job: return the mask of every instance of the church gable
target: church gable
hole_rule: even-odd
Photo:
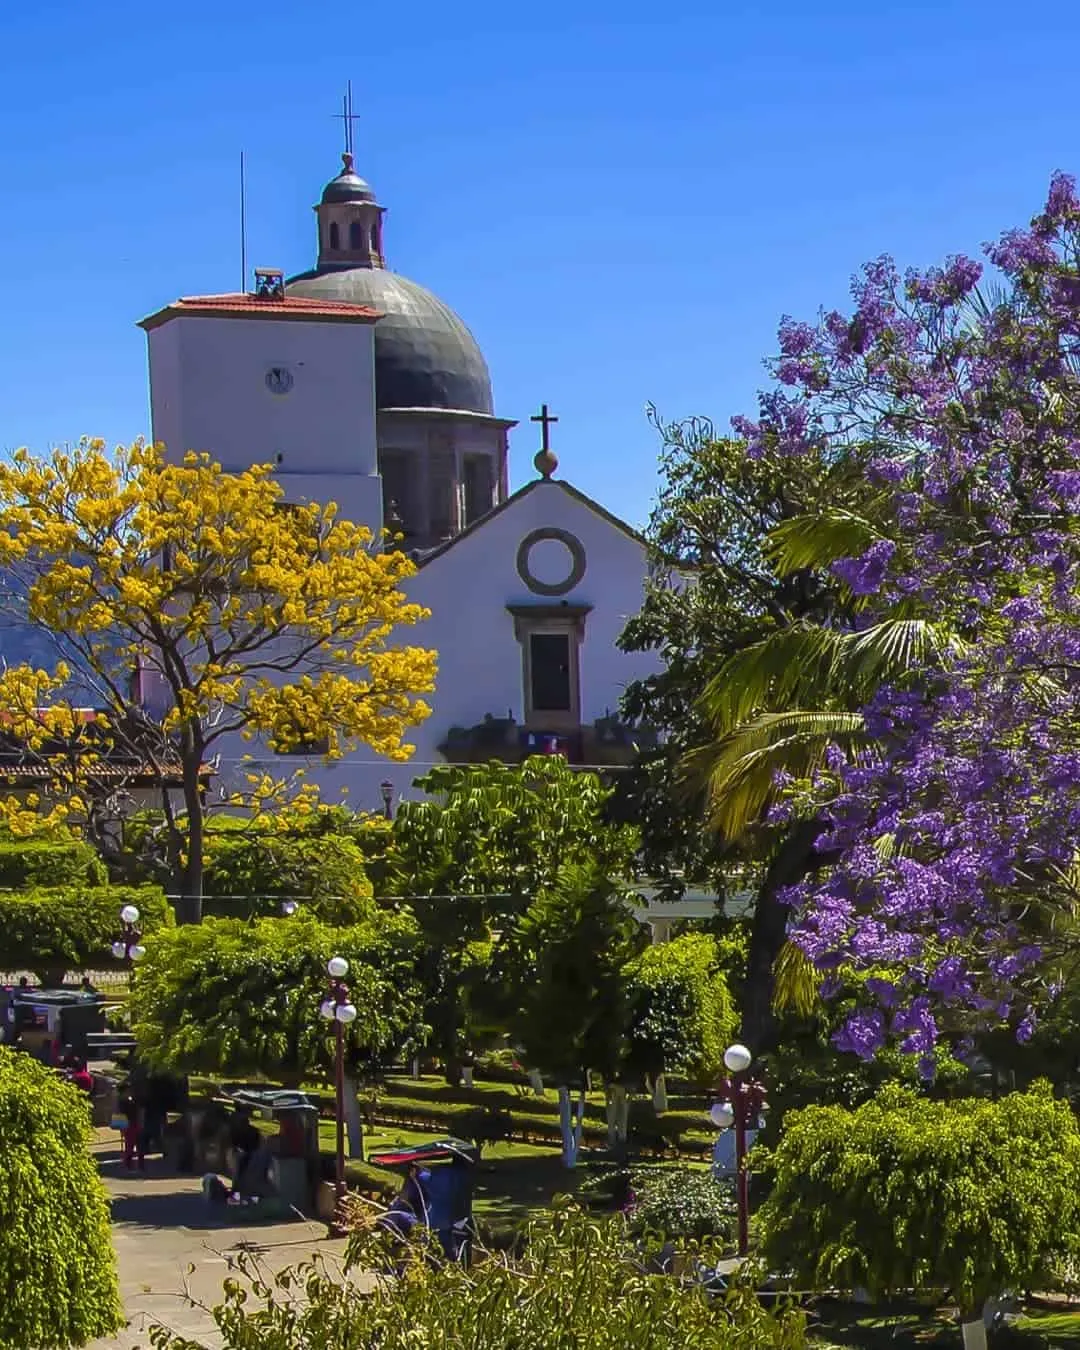
[[[643,538],[569,484],[544,479],[530,484],[453,540],[421,561],[417,575],[408,583],[409,595],[432,612],[414,637],[439,652],[439,671],[431,729],[438,752],[452,759],[504,757],[555,746],[574,762],[595,763],[602,753],[610,763],[613,742],[619,740],[618,701],[627,682],[653,671],[654,657],[619,652],[616,642],[627,620],[640,609],[648,562]]]

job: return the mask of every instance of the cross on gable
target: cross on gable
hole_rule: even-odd
[[[529,419],[535,423],[540,423],[542,428],[542,451],[546,452],[550,451],[550,426],[559,421],[558,417],[549,413],[548,405],[543,403],[539,415],[534,415]]]

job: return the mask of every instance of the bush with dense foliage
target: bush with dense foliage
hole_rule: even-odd
[[[43,985],[60,984],[66,972],[112,965],[111,945],[120,935],[120,910],[132,903],[140,910],[140,927],[146,935],[173,924],[173,912],[162,890],[154,886],[71,886],[0,893],[0,970],[31,970]]]
[[[209,917],[201,924],[159,931],[147,943],[147,954],[136,970],[129,1007],[141,1055],[154,1066],[166,1070],[240,1076],[262,1074],[283,1083],[332,1068],[333,1033],[318,1011],[328,993],[327,960],[342,955],[351,965],[346,981],[359,1014],[346,1033],[347,1062],[353,1074],[373,1073],[410,1052],[422,1040],[421,991],[415,974],[417,930],[410,917],[382,911],[371,921],[346,928],[327,927],[309,914],[250,922]]]
[[[659,1234],[670,1240],[718,1238],[729,1244],[735,1238],[737,1215],[734,1187],[732,1183],[715,1178],[709,1170],[701,1168],[660,1166],[632,1169],[629,1175],[629,1219],[632,1232]]]
[[[85,885],[100,886],[108,881],[106,869],[96,851],[84,841],[73,839],[28,838],[24,839],[0,837],[0,891],[25,888]]]
[[[280,915],[284,903],[292,900],[328,923],[343,925],[369,918],[373,912],[372,887],[365,870],[365,854],[355,840],[347,835],[295,836],[266,832],[255,834],[226,833],[209,835],[204,883],[204,913],[233,918]]]
[[[1045,1289],[1056,1265],[1080,1249],[1080,1130],[1070,1108],[1043,1084],[997,1101],[969,1098],[951,1102],[926,1100],[908,1089],[891,1086],[853,1112],[836,1106],[807,1108],[789,1115],[782,1139],[774,1152],[753,1155],[772,1182],[772,1192],[759,1217],[764,1253],[772,1268],[791,1272],[801,1288],[865,1288],[877,1296],[900,1290],[951,1290],[965,1321],[974,1319],[986,1300],[1010,1289]]]
[[[0,1350],[63,1350],[115,1332],[123,1323],[107,1196],[88,1148],[92,1131],[85,1096],[30,1057],[0,1047]]]
[[[737,1286],[724,1298],[712,1298],[669,1277],[652,1275],[621,1219],[598,1220],[567,1204],[527,1225],[518,1256],[492,1257],[466,1266],[435,1259],[420,1238],[411,1246],[405,1278],[380,1279],[368,1293],[328,1269],[309,1267],[260,1286],[240,1281],[228,1288],[225,1305],[215,1313],[224,1349],[299,1350],[321,1345],[340,1350],[402,1350],[423,1345],[448,1350],[513,1347],[517,1350],[559,1350],[571,1346],[616,1347],[620,1350],[800,1350],[807,1345],[804,1316],[792,1307],[764,1308],[751,1287]],[[354,1268],[390,1273],[394,1263],[384,1240],[369,1230],[352,1239],[348,1259]],[[162,1336],[163,1350],[206,1350],[198,1341]]]
[[[652,945],[631,961],[624,972],[630,1009],[629,1062],[642,1072],[652,1075],[676,1072],[698,1081],[712,1081],[722,1070],[722,1053],[736,1033],[737,1017],[719,961],[716,939],[707,933],[688,933],[669,942]]]

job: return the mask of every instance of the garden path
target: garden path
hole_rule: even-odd
[[[149,1350],[148,1328],[158,1322],[215,1350],[221,1343],[208,1313],[194,1303],[210,1307],[221,1301],[223,1282],[228,1274],[228,1259],[247,1251],[270,1274],[319,1256],[333,1269],[344,1253],[345,1241],[327,1239],[324,1224],[303,1222],[235,1224],[236,1211],[226,1211],[220,1220],[203,1201],[200,1178],[169,1173],[160,1159],[150,1159],[146,1173],[128,1173],[122,1166],[114,1130],[101,1130],[94,1150],[112,1202],[114,1244],[118,1260],[121,1292],[129,1325],[116,1337],[95,1341],[87,1350]]]

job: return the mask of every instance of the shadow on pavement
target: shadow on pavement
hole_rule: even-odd
[[[209,1207],[200,1193],[182,1192],[166,1193],[149,1191],[144,1194],[133,1193],[113,1197],[111,1201],[112,1221],[117,1224],[154,1228],[222,1229],[240,1226],[243,1214],[234,1209]]]

